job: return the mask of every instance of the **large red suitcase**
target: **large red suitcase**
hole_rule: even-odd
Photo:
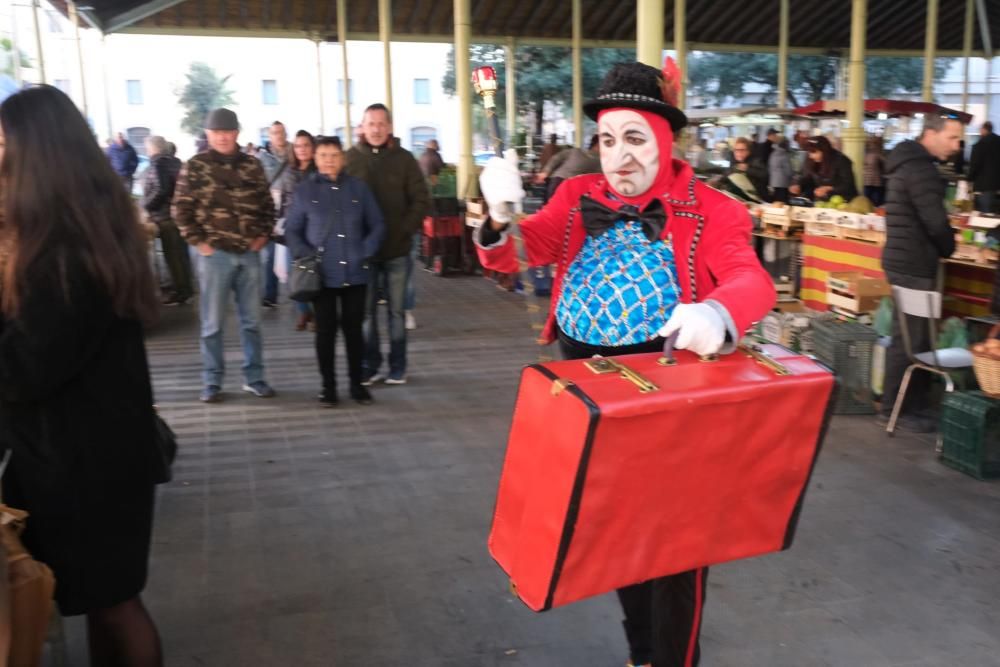
[[[541,611],[649,579],[789,548],[805,490],[827,423],[834,379],[828,368],[776,345],[746,348],[708,363],[687,352],[678,352],[672,366],[658,353],[546,363],[527,367],[522,373],[489,541],[490,553],[511,579],[512,587],[528,608]]]

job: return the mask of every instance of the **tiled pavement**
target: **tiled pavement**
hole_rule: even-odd
[[[472,277],[442,279],[419,274],[419,329],[411,335],[409,385],[377,388],[375,406],[321,409],[314,399],[318,386],[310,334],[293,332],[291,307],[264,312],[268,375],[280,394],[270,401],[238,393],[240,355],[234,325],[229,328],[227,354],[231,368],[224,404],[200,405],[196,309],[171,309],[149,341],[158,402],[182,441],[174,481],[160,492],[147,601],[160,625],[170,666],[481,667],[511,665],[542,667],[620,667],[627,657],[616,602],[610,595],[537,615],[510,597],[504,577],[487,554],[485,544],[518,370],[536,354],[522,299]],[[944,467],[935,459],[932,442],[903,437],[885,439],[871,418],[836,418],[814,477],[795,544],[789,552],[712,569],[704,624],[703,666],[764,667],[1000,666],[1000,484],[979,482]],[[67,624],[73,665],[83,665],[80,623]]]

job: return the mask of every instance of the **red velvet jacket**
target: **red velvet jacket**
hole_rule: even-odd
[[[698,181],[691,167],[685,162],[674,160],[675,178],[670,192],[661,198],[668,218],[661,239],[672,235],[675,249],[677,277],[682,290],[681,301],[687,303],[714,300],[728,311],[737,332],[742,333],[771,309],[777,299],[772,280],[761,266],[750,244],[751,225],[748,213],[742,204]],[[589,174],[568,179],[562,183],[551,200],[541,211],[519,222],[531,266],[555,265],[551,308],[542,336],[547,343],[556,339],[555,314],[565,272],[583,246],[586,236],[581,215],[576,208],[582,195],[607,190],[606,180],[602,174]],[[515,249],[508,235],[504,234],[501,242],[488,248],[478,247],[479,259],[487,269],[513,274],[519,270]],[[692,270],[696,294],[692,294]]]

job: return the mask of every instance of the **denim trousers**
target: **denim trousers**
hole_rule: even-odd
[[[262,298],[277,304],[278,296],[278,289],[279,281],[274,269],[276,245],[274,241],[269,241],[261,252],[264,273]]]
[[[414,271],[421,248],[422,238],[422,233],[416,232],[412,238],[411,249],[407,271],[406,286],[404,301],[404,310],[409,311],[414,310],[416,303],[416,296],[414,280]]]
[[[249,384],[264,379],[262,341],[260,326],[261,296],[261,260],[258,252],[234,253],[216,249],[211,256],[199,256],[200,311],[201,325],[201,348],[204,384],[222,386],[225,369],[225,358],[223,344],[223,331],[230,292],[234,293],[236,302],[244,360],[242,368],[245,381]]]
[[[388,305],[388,328],[390,341],[389,364],[389,374],[397,378],[406,374],[406,344],[407,340],[404,317],[404,304],[407,276],[410,259],[408,254],[393,259],[369,262],[371,269],[371,278],[366,300],[366,314],[364,327],[365,345],[364,376],[370,376],[380,371],[383,359],[380,344],[377,316],[378,286],[383,285]]]

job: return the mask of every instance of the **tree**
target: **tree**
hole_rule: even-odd
[[[226,85],[231,75],[220,78],[212,68],[203,63],[194,62],[186,74],[187,82],[178,93],[180,105],[186,109],[186,113],[181,123],[181,127],[195,137],[201,134],[205,117],[210,110],[235,103],[232,91],[227,89]]]
[[[0,38],[0,50],[3,54],[3,67],[0,72],[13,77],[15,73],[15,57],[13,53],[14,47],[12,40],[8,38]],[[21,69],[31,68],[32,64],[27,54],[22,50],[18,49]]]
[[[744,94],[746,84],[757,84],[765,87],[763,103],[773,103],[777,90],[777,55],[771,54],[724,53],[696,53],[689,60],[689,77],[692,90],[720,104],[727,98],[738,98]],[[788,101],[793,106],[800,106],[829,97],[834,92],[839,58],[835,55],[814,55],[810,56],[790,56],[788,63]],[[921,92],[923,81],[923,58],[876,57],[866,57],[866,97],[878,98]],[[934,81],[939,81],[945,74],[951,59],[942,58],[935,61]]]
[[[516,61],[518,112],[532,111],[535,116],[535,134],[541,134],[544,106],[546,101],[567,109],[572,103],[572,70],[571,49],[563,47],[519,46],[515,52]],[[603,77],[614,63],[635,60],[635,50],[629,49],[587,48],[581,52],[583,93],[585,99],[594,95]],[[497,105],[502,109],[505,105],[506,66],[503,47],[495,44],[480,44],[470,46],[469,57],[471,68],[487,65],[496,68],[499,87]],[[454,62],[455,54],[453,48],[449,54],[445,73],[441,83],[446,93],[453,95],[456,91]]]

